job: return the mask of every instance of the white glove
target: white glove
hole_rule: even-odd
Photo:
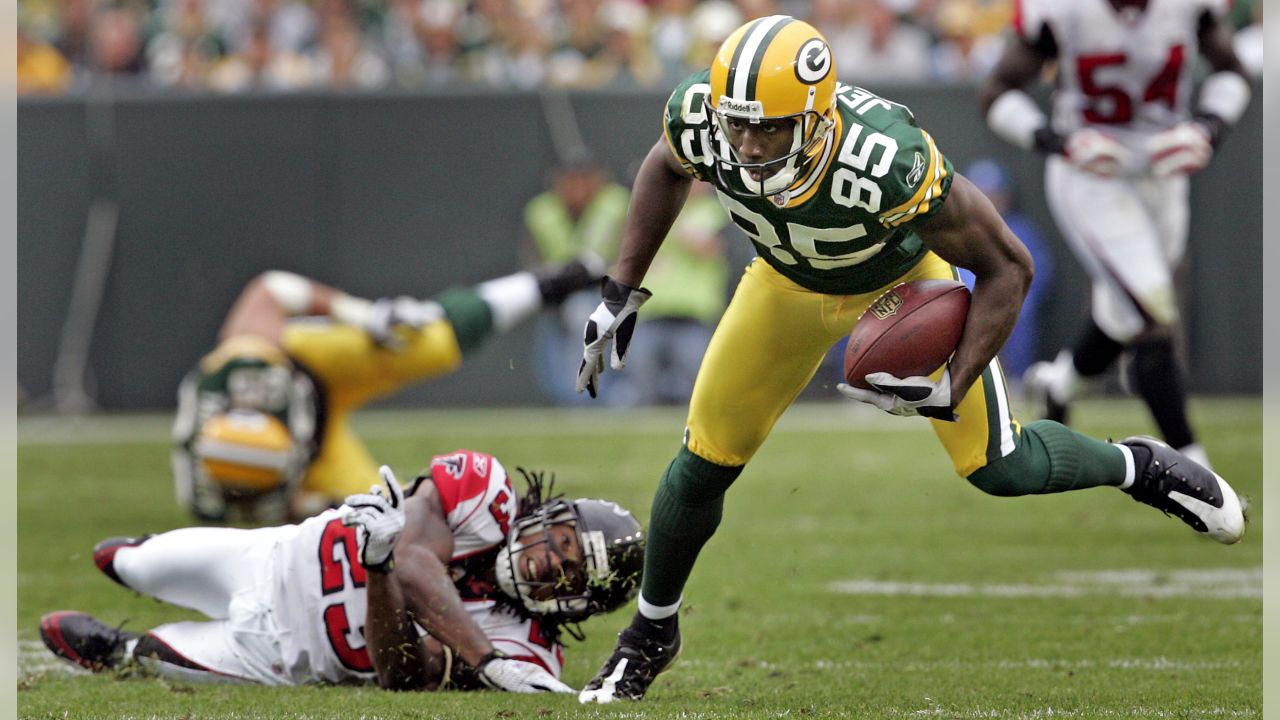
[[[407,296],[399,296],[394,298],[386,297],[373,301],[366,320],[363,324],[366,331],[375,342],[382,346],[395,349],[402,345],[402,341],[396,331],[401,328],[416,330],[443,317],[443,310],[439,304],[433,301],[425,301]]]
[[[1132,153],[1127,148],[1108,136],[1092,128],[1081,128],[1071,133],[1066,139],[1065,154],[1068,160],[1077,167],[1101,176],[1112,177],[1121,173],[1131,161]]]
[[[881,372],[868,374],[865,379],[874,389],[861,389],[842,383],[836,389],[848,398],[868,403],[894,415],[908,417],[917,415],[939,420],[952,421],[958,419],[951,407],[950,377],[948,368],[936,383],[926,376],[918,376],[900,379],[888,373]]]
[[[1149,154],[1150,171],[1155,177],[1164,178],[1179,174],[1190,174],[1204,168],[1212,158],[1213,148],[1209,134],[1198,122],[1182,122],[1172,128],[1152,136],[1147,142],[1146,149]]]
[[[476,668],[477,674],[481,681],[491,689],[517,693],[534,693],[541,692],[574,693],[574,689],[557,679],[543,668],[535,663],[506,658],[495,651],[486,656]]]
[[[383,486],[373,485],[369,494],[349,495],[339,513],[344,525],[356,527],[360,561],[362,566],[368,569],[385,572],[393,568],[393,550],[405,526],[404,493],[392,470],[384,465],[378,470]]]
[[[598,378],[604,369],[604,355],[612,340],[611,367],[615,370],[622,370],[625,366],[625,358],[637,318],[636,312],[653,294],[642,288],[633,288],[607,277],[602,288],[603,301],[588,318],[584,331],[584,351],[576,381],[576,392],[588,391],[592,398],[597,397]]]

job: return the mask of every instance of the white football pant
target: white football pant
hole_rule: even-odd
[[[1189,183],[1186,175],[1160,179],[1143,176],[1107,178],[1076,168],[1066,159],[1057,155],[1047,158],[1045,179],[1047,202],[1065,239],[1092,279],[1092,317],[1100,329],[1118,343],[1129,343],[1147,327],[1147,317],[1158,326],[1175,325],[1179,318],[1172,274],[1184,255],[1187,240]]]
[[[190,670],[170,663],[146,663],[159,673],[184,679],[228,682],[247,681],[271,685],[290,684],[279,666],[282,661],[277,628],[271,608],[274,546],[293,526],[247,530],[243,529],[198,527],[181,529],[154,536],[139,546],[120,548],[112,560],[117,574],[131,589],[169,603],[196,610],[214,619],[210,622],[181,622],[162,625],[149,631],[180,655],[208,671]]]

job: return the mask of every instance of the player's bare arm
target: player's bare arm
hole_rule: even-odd
[[[1051,33],[1046,28],[1034,44],[1019,36],[1010,37],[996,66],[980,91],[980,105],[987,123],[1003,137],[1026,149],[1035,149],[1045,153],[1066,154],[1066,138],[1053,131],[1024,90],[1040,78],[1046,66],[1055,60],[1057,53],[1056,44]]]
[[[1234,72],[1244,77],[1246,74],[1243,65],[1235,54],[1231,30],[1223,20],[1212,13],[1206,12],[1201,15],[1198,30],[1198,37],[1201,53],[1208,62],[1212,71],[1227,71]]]
[[[637,310],[651,295],[641,287],[644,276],[684,205],[693,180],[681,166],[664,138],[660,138],[646,155],[635,181],[616,267],[612,276],[606,277],[602,286],[602,302],[588,319],[584,331],[584,351],[575,382],[576,390],[597,398],[599,376],[603,372],[606,354],[613,370],[623,369]]]
[[[1030,254],[1001,218],[986,196],[964,177],[957,174],[945,202],[938,213],[912,226],[929,248],[949,263],[971,270],[975,276],[975,284],[964,332],[949,367],[953,407],[957,405],[1006,341],[1016,323],[1022,303],[1029,289],[1034,269]]]
[[[278,344],[281,340],[284,326],[289,318],[303,315],[328,316],[361,326],[373,303],[362,298],[356,298],[317,281],[290,272],[274,270],[265,272],[250,281],[231,308],[220,332],[220,340],[237,335],[257,335]]]
[[[1004,51],[992,73],[980,91],[980,100],[983,113],[988,113],[993,103],[1006,91],[1022,89],[1033,83],[1040,75],[1048,59],[1036,48],[1019,37],[1014,37],[1009,40]]]
[[[621,283],[634,288],[640,287],[647,270],[683,207],[693,181],[672,153],[665,138],[659,138],[642,163],[635,181],[616,268],[613,277]]]
[[[224,340],[230,337],[242,335],[255,335],[279,344],[281,340],[285,323],[293,313],[287,311],[268,283],[271,272],[256,276],[244,289],[237,298],[228,314],[220,331],[219,339]],[[298,279],[309,285],[316,285],[299,277]],[[304,292],[309,292],[309,288],[304,287]]]
[[[440,317],[439,308],[433,303],[408,297],[382,298],[374,300],[353,296],[335,288],[291,272],[272,270],[261,274],[251,281],[235,302],[220,332],[220,341],[238,335],[256,335],[279,345],[283,342],[284,326],[290,318],[301,316],[328,316],[341,323],[364,329],[378,345],[396,348],[400,341],[395,332],[398,327],[418,328]]]
[[[398,579],[384,574],[370,573],[367,588],[368,605],[364,632],[371,660],[374,666],[380,688],[395,690],[428,690],[436,688],[442,679],[438,671],[432,672],[439,664],[421,641],[407,611],[402,587]],[[401,554],[405,559],[404,564],[411,568],[415,561],[411,557],[415,551],[406,545]]]
[[[1198,27],[1198,40],[1201,53],[1209,65],[1211,72],[1201,90],[1200,110],[1196,119],[1206,127],[1215,146],[1220,142],[1227,126],[1239,116],[1227,99],[1232,93],[1239,94],[1241,85],[1247,89],[1246,71],[1234,51],[1231,29],[1217,15],[1206,11],[1201,15]],[[1228,103],[1216,112],[1205,108],[1206,102],[1213,93],[1224,94],[1222,101]],[[1236,101],[1242,108],[1248,102],[1247,93],[1244,102]],[[1235,77],[1217,73],[1233,73]]]
[[[368,589],[369,603],[366,624],[366,640],[382,687],[401,689],[428,689],[435,680],[426,671],[433,663],[419,641],[413,625],[414,620],[442,644],[452,648],[459,658],[474,666],[493,650],[492,644],[467,613],[447,570],[447,562],[453,551],[453,536],[449,529],[435,487],[423,482],[414,495],[406,500],[406,528],[396,547],[396,566],[393,574],[370,573]]]

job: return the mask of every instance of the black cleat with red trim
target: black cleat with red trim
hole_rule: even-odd
[[[57,656],[69,662],[94,672],[99,672],[119,666],[124,660],[127,642],[140,636],[108,625],[85,613],[74,611],[58,611],[45,615],[40,621],[40,635],[45,645]]]
[[[119,549],[126,547],[136,547],[152,536],[148,534],[137,538],[131,537],[113,537],[101,541],[94,547],[93,558],[97,568],[115,582],[127,588],[128,586],[120,577],[114,567],[115,556]]]

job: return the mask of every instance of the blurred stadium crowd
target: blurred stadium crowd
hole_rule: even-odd
[[[855,82],[873,75],[878,82],[968,82],[984,76],[995,61],[1014,10],[1014,0],[19,0],[18,85],[20,94],[79,93],[96,81],[231,93],[261,90],[286,92],[315,89],[408,89],[445,86],[475,86],[505,89],[666,87],[696,68],[705,68],[719,43],[745,19],[778,12],[806,19],[821,29],[833,45],[842,81]],[[1242,60],[1261,74],[1261,0],[1238,0],[1231,9]]]

